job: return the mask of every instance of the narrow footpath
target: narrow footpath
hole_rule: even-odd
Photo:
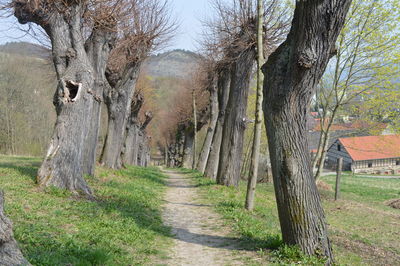
[[[163,172],[169,176],[168,183],[169,187],[166,194],[163,216],[164,223],[171,227],[174,238],[174,245],[166,265],[245,265],[254,260],[255,252],[241,250],[238,240],[227,236],[230,230],[223,223],[219,215],[214,212],[211,206],[198,203],[198,189],[192,184],[189,176],[178,172],[164,170]]]

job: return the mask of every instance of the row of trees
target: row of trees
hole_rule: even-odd
[[[198,163],[195,167],[205,175],[216,180],[219,185],[238,186],[242,165],[244,132],[250,121],[246,116],[248,96],[252,73],[257,58],[259,70],[265,57],[267,61],[262,68],[265,78],[263,82],[259,72],[257,84],[264,84],[264,97],[263,106],[271,159],[275,190],[283,238],[286,244],[300,246],[304,253],[325,256],[329,265],[333,260],[332,248],[328,236],[324,213],[313,175],[306,136],[306,125],[309,105],[330,58],[335,55],[335,43],[343,25],[351,0],[335,1],[297,1],[291,27],[289,27],[290,16],[288,7],[277,1],[257,1],[236,0],[231,3],[215,1],[217,18],[208,23],[209,29],[205,43],[207,72],[213,74],[208,80],[209,87],[217,89],[210,91],[210,122]],[[254,143],[249,191],[254,192],[255,183],[253,178],[257,172],[257,158],[261,119],[258,111],[255,122]],[[181,130],[178,126],[171,136],[168,157],[171,166],[175,160],[174,155],[183,142]],[[249,194],[247,206],[251,210],[253,196]],[[261,95],[258,91],[257,111],[261,105]],[[192,128],[190,133],[194,134],[198,128]]]
[[[151,119],[150,112],[141,124],[137,119],[142,95],[134,92],[141,64],[148,54],[158,46],[165,43],[174,31],[176,25],[169,19],[168,5],[161,1],[128,0],[122,1],[75,1],[71,2],[38,0],[36,1],[14,1],[3,3],[3,8],[9,8],[21,24],[32,23],[41,28],[50,40],[52,48],[52,59],[55,67],[58,84],[53,102],[56,108],[57,118],[52,138],[44,160],[39,170],[37,180],[40,185],[48,186],[52,185],[90,196],[92,192],[83,178],[84,174],[93,175],[95,166],[100,123],[101,102],[106,103],[108,118],[107,135],[101,157],[101,163],[112,168],[120,168],[125,161],[131,163],[138,159],[132,159],[132,154],[148,154],[147,138],[144,133],[147,125]],[[140,159],[142,165],[149,159],[147,155]],[[138,151],[130,151],[131,149],[142,146]],[[141,143],[132,147],[131,143]]]
[[[140,121],[139,112],[143,103],[143,94],[135,90],[141,64],[151,51],[168,40],[175,29],[175,23],[169,18],[167,1],[149,0],[102,0],[98,1],[8,0],[1,3],[2,9],[14,15],[20,24],[32,24],[45,34],[51,43],[53,64],[56,73],[57,85],[53,100],[56,111],[56,121],[50,144],[37,176],[37,182],[42,186],[53,186],[68,190],[89,197],[93,197],[92,191],[83,178],[85,174],[94,175],[99,134],[101,108],[102,102],[106,103],[108,116],[107,134],[100,162],[111,168],[120,168],[123,163],[145,165],[149,159],[149,147],[145,129],[152,117],[152,113],[146,112],[144,120]],[[7,251],[8,243],[13,243],[11,227],[5,228],[7,238],[1,238],[1,254],[13,256],[12,252]],[[26,263],[21,256],[14,256],[12,264],[21,265]],[[32,93],[24,90],[24,94]],[[43,78],[38,84],[44,83]]]

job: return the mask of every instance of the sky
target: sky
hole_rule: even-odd
[[[179,23],[179,28],[176,37],[171,41],[170,45],[165,48],[165,50],[178,49],[182,49],[194,51],[197,51],[199,46],[197,42],[201,37],[202,27],[200,21],[208,17],[211,11],[209,0],[169,0],[171,5],[172,17],[176,19]],[[36,42],[33,38],[20,31],[16,25],[16,20],[12,17],[0,20],[0,44],[13,41],[23,41]]]

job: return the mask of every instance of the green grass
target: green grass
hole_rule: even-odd
[[[96,177],[87,179],[96,196],[96,200],[90,201],[74,197],[65,191],[54,188],[40,189],[34,183],[34,179],[41,160],[34,158],[0,156],[0,187],[6,192],[6,214],[13,220],[15,237],[27,259],[34,265],[142,265],[166,256],[163,252],[170,243],[169,238],[170,234],[169,229],[162,224],[161,215],[161,208],[163,193],[165,189],[164,177],[157,168],[149,168],[131,167],[117,171],[100,168],[96,173]]]
[[[400,234],[400,210],[393,209],[387,206],[385,202],[390,199],[400,198],[400,179],[386,179],[353,177],[344,174],[342,181],[342,199],[338,201],[333,200],[334,195],[333,191],[321,191],[322,196],[337,264],[342,265],[388,265],[400,257],[400,242],[397,238]],[[321,261],[314,257],[303,256],[296,248],[283,246],[282,242],[274,192],[272,184],[258,184],[256,195],[256,206],[253,212],[249,212],[244,209],[244,205],[246,186],[245,182],[241,182],[238,188],[226,187],[216,185],[214,181],[202,177],[197,173],[186,170],[184,172],[193,174],[194,181],[201,189],[204,202],[215,206],[216,210],[222,215],[225,220],[243,240],[248,249],[260,250],[260,254],[268,254],[264,257],[272,264],[285,265],[301,264],[306,265],[324,265]],[[327,176],[322,179],[333,186],[334,176]]]

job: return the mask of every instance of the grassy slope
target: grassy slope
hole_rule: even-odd
[[[385,206],[385,201],[389,199],[400,198],[400,179],[385,179],[354,177],[348,175],[343,177],[342,188],[342,199],[336,202],[332,200],[334,193],[330,191],[321,191],[324,206],[327,216],[337,262],[341,265],[392,265],[400,262],[400,243],[398,239],[400,232],[400,211]],[[249,248],[256,249],[270,250],[279,247],[281,243],[279,223],[273,188],[272,184],[260,184],[257,188],[255,210],[251,213],[244,210],[244,204],[246,185],[243,181],[238,189],[216,186],[214,182],[194,174],[196,183],[200,186],[206,202],[215,204],[216,209],[243,239]],[[321,264],[317,261],[306,257],[302,257],[292,250],[281,247],[279,251],[272,251],[272,261],[277,261],[281,265],[287,263],[299,262],[304,265]],[[333,186],[335,176],[323,177],[325,181]]]
[[[161,216],[161,206],[164,187],[164,177],[157,169],[133,167],[118,171],[99,169],[96,177],[88,180],[97,197],[96,201],[89,201],[75,198],[63,191],[55,189],[40,190],[33,182],[40,161],[34,158],[12,157],[0,156],[0,187],[6,191],[6,211],[9,217],[13,220],[15,236],[28,260],[35,265],[142,265],[158,257],[165,256],[159,250],[168,245],[169,229],[162,225]]]

